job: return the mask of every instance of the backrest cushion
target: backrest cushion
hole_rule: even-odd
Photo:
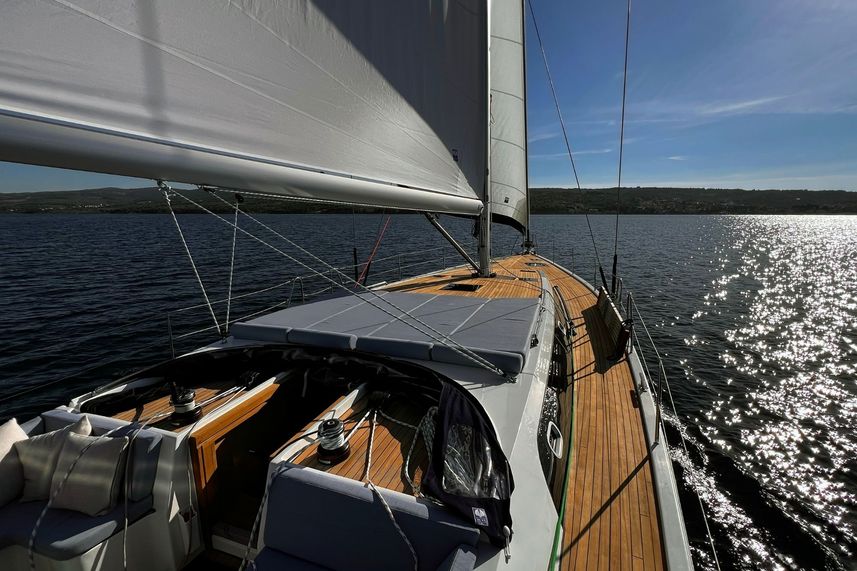
[[[61,450],[69,433],[73,433],[84,436],[90,435],[92,428],[87,416],[83,416],[77,422],[55,431],[49,432],[16,442],[14,446],[18,454],[21,463],[24,482],[21,501],[47,500],[50,494],[51,482]]]
[[[4,506],[19,496],[23,489],[23,473],[18,454],[14,447],[14,443],[28,439],[27,435],[14,418],[0,426],[0,507]]]
[[[122,485],[122,478],[126,464],[125,460],[129,442],[127,437],[111,437],[85,436],[69,433],[59,456],[51,483],[52,507],[77,511],[92,516],[100,515],[106,513],[115,507]]]
[[[330,569],[347,569],[356,571],[413,569],[413,559],[411,552],[389,517],[383,505],[373,491],[360,482],[284,463],[282,472],[274,478],[269,497],[264,536],[266,546]],[[397,492],[380,489],[400,526],[417,552],[420,571],[436,570],[452,551],[462,544],[474,546],[478,540],[480,532],[441,508]]]
[[[161,435],[145,429],[140,430],[140,426],[132,424],[121,428],[111,433],[113,437],[127,437],[130,442],[130,454],[128,470],[128,485],[127,494],[130,501],[140,501],[152,494],[158,466],[161,444],[163,439]],[[99,433],[98,429],[93,431]]]

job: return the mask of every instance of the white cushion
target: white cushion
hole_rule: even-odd
[[[23,488],[23,473],[20,461],[14,443],[28,439],[27,434],[22,430],[14,418],[0,426],[0,507],[4,506],[20,495]]]
[[[127,437],[112,438],[108,437],[85,436],[69,433],[58,459],[51,483],[52,507],[73,510],[93,516],[106,513],[115,507],[120,492],[125,465],[125,458],[129,441]]]
[[[75,423],[58,430],[34,436],[14,444],[19,456],[23,472],[24,483],[21,501],[47,500],[49,496],[53,474],[61,451],[68,434],[72,433],[87,436],[91,433],[92,427],[87,417],[83,416]]]

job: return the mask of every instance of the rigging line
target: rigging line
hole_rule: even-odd
[[[233,232],[232,248],[229,278],[227,298],[226,317],[224,325],[224,335],[228,333],[229,327],[229,320],[231,307],[233,279],[235,260],[235,256],[237,237],[238,219],[240,195],[236,193],[235,198],[234,227]]]
[[[566,127],[559,103],[554,83],[538,25],[535,12],[532,4],[532,0],[527,0],[527,2],[531,15],[545,70],[548,78],[550,89],[561,128],[565,144],[572,168],[576,184],[577,189],[583,197],[583,194]],[[599,270],[601,275],[602,282],[606,290],[607,285],[600,256],[597,247],[590,219],[588,213],[584,212],[585,217]]]
[[[399,315],[364,298],[364,302],[396,320],[441,343],[466,359],[491,372],[511,381],[515,378],[501,369],[427,324],[416,317],[411,315],[369,288],[360,284],[356,284],[362,289],[399,312]],[[242,228],[238,228],[240,232],[306,269],[339,288],[352,292],[346,285],[319,271]],[[242,210],[242,214],[304,253],[320,262],[347,280],[353,281],[339,270],[325,262],[252,216]],[[231,222],[198,203],[174,190],[173,194],[182,198],[202,211],[207,213],[231,226]],[[435,336],[420,329],[420,325],[436,335]],[[412,321],[405,320],[404,316],[408,316]]]
[[[326,273],[335,273],[342,279],[349,281],[365,292],[397,311],[398,315],[371,302],[365,297],[363,301],[388,315],[436,341],[441,343],[460,355],[482,367],[508,380],[512,380],[512,377],[499,368],[461,344],[396,305],[373,290],[355,281],[338,269],[283,235],[253,216],[242,210],[242,214],[298,250],[327,268],[325,273],[320,272],[281,251],[275,248],[278,252],[309,270],[316,272],[318,276],[326,279],[336,286],[351,292],[346,285],[329,277]],[[414,323],[409,323],[403,316],[408,316]],[[218,216],[222,220],[228,224],[226,220]],[[200,205],[196,205],[200,208],[205,209]],[[262,241],[263,244],[273,247]],[[223,198],[217,197],[222,202]],[[262,240],[254,236],[258,240]]]
[[[614,250],[611,281],[611,293],[615,295],[616,291],[618,252],[619,220],[620,212],[620,193],[622,182],[622,168],[623,162],[625,118],[626,102],[630,31],[631,17],[631,8],[632,0],[627,0],[627,8],[625,40],[623,79],[619,147],[618,172],[618,177],[616,193],[616,209],[614,243]]]
[[[486,369],[508,380],[513,378],[501,369],[430,325],[399,307],[373,290],[353,280],[339,269],[333,266],[285,236],[241,209],[242,214],[298,250],[328,269],[325,273],[320,272],[266,243],[259,238],[240,229],[262,243],[272,248],[310,271],[315,271],[318,276],[328,280],[336,286],[351,292],[346,285],[331,278],[324,274],[335,272],[340,278],[352,283],[375,298],[391,307],[401,315],[397,315],[364,299],[363,301],[399,321],[426,335],[434,340],[442,343],[453,351]],[[205,211],[210,213],[228,224],[229,222],[186,197],[176,192],[175,194],[190,202]],[[212,195],[222,202],[226,202],[220,196]],[[415,323],[409,323],[403,316],[410,318]],[[431,332],[427,333],[416,324]]]
[[[224,337],[224,333],[219,324],[203,283],[188,245],[171,203],[170,193],[174,192],[164,181],[158,180],[157,185],[162,190],[171,215],[174,221],[182,243],[190,261],[193,270],[212,318],[219,333]]]
[[[364,283],[364,281],[368,276],[368,270],[380,246],[382,240],[391,221],[392,216],[388,214],[378,234],[375,244],[357,280],[358,283]]]

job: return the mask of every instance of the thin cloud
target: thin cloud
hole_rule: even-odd
[[[531,143],[558,138],[561,134],[557,128],[552,126],[530,130],[527,143]]]
[[[675,156],[671,156],[667,157],[668,160],[675,161],[684,161],[688,160],[686,156],[678,155],[673,155]]]
[[[698,112],[702,115],[724,115],[737,114],[749,112],[758,112],[767,105],[771,103],[783,100],[787,96],[776,96],[774,97],[765,97],[725,103],[707,105],[700,108]]]
[[[559,153],[539,154],[530,154],[528,158],[538,160],[550,160],[566,158],[568,157],[567,152],[557,152]],[[590,149],[578,151],[573,151],[573,156],[590,155],[595,155],[612,153],[614,149],[608,148],[602,149]]]

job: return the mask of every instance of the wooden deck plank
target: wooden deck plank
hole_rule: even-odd
[[[562,298],[578,331],[572,342],[575,372],[572,400],[575,408],[567,508],[563,518],[563,544],[561,548],[560,569],[663,569],[663,559],[653,486],[639,409],[632,402],[634,386],[629,365],[625,360],[610,364],[606,357],[612,350],[606,329],[594,317],[595,295],[583,284],[557,267],[534,256],[512,256],[501,260],[494,268],[504,278],[491,280],[472,277],[469,268],[457,268],[396,284],[391,289],[424,293],[486,297],[533,297],[538,295],[539,285],[519,278],[532,276],[534,270],[543,274],[559,287]],[[442,289],[451,283],[467,283],[483,285],[476,292],[466,292]],[[527,262],[540,262],[544,264],[538,267],[527,266]]]
[[[173,407],[170,404],[170,395],[164,395],[136,407],[113,414],[112,417],[121,420],[131,422],[140,422],[171,411]],[[194,388],[196,394],[195,398],[198,403],[204,402],[234,386],[234,382],[226,381],[207,383]],[[168,416],[152,423],[151,426],[178,432],[195,422],[191,421],[181,425],[173,425]],[[202,410],[204,416],[222,404],[224,399],[217,399],[205,405]]]
[[[369,477],[377,486],[409,494],[413,492],[403,476],[404,461],[414,433],[410,428],[391,421],[379,415],[377,421],[372,447],[372,462]],[[366,419],[349,440],[351,451],[349,457],[338,465],[326,466],[319,463],[316,456],[317,444],[311,444],[296,457],[295,463],[360,481],[365,473],[370,433],[371,417]],[[393,418],[415,425],[420,421],[424,412],[406,402],[399,400],[385,405],[384,411]],[[419,484],[428,459],[424,446],[420,445],[415,446],[410,463],[411,472],[415,483]],[[353,413],[358,421],[364,410],[360,404],[356,409],[347,411],[346,417]]]

